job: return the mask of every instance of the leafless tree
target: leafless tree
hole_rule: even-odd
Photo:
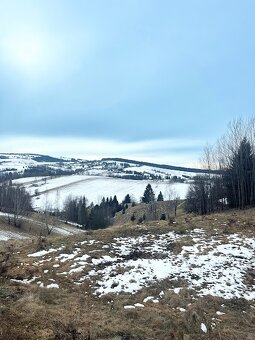
[[[55,227],[53,218],[51,214],[52,214],[52,206],[49,201],[48,199],[48,195],[46,193],[44,199],[43,209],[41,213],[41,222],[43,227],[46,231],[47,235],[50,235]]]
[[[223,202],[226,199],[230,207],[236,207],[242,209],[246,207],[255,205],[255,118],[245,120],[239,119],[234,120],[229,123],[227,131],[223,137],[217,141],[215,147],[207,146],[204,151],[204,155],[202,159],[204,167],[209,170],[218,170],[218,174],[209,174],[195,183],[189,192],[189,196],[195,203],[195,196],[198,200],[202,200],[196,196],[202,194],[206,202],[202,203],[205,209],[199,209],[205,213],[220,209],[219,201],[222,202],[221,206],[223,209]],[[189,209],[193,204],[188,204]],[[194,206],[198,211],[196,204]]]

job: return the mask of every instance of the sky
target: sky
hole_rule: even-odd
[[[186,166],[197,166],[206,143],[213,143],[226,131],[229,121],[239,117],[254,117],[255,94],[255,2],[247,0],[182,0],[178,1],[166,0],[74,0],[0,0],[0,152],[22,152],[95,159],[103,157],[119,157]]]

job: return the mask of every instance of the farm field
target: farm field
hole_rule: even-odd
[[[13,180],[14,184],[22,184],[33,196],[33,205],[35,209],[44,209],[45,206],[52,209],[61,209],[66,199],[70,194],[72,197],[85,195],[89,203],[93,202],[95,204],[99,203],[103,197],[117,196],[118,200],[123,200],[126,194],[130,194],[133,199],[139,202],[148,183],[150,183],[155,193],[156,197],[161,190],[165,199],[172,199],[178,195],[181,199],[185,198],[189,185],[186,183],[170,183],[166,181],[131,180],[125,179],[100,176],[74,175],[71,176],[63,176],[55,178],[41,178],[28,181],[28,178]]]

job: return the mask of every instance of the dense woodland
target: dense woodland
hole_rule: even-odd
[[[211,174],[196,176],[188,192],[185,205],[186,211],[201,214],[205,214],[229,208],[235,208],[242,209],[255,206],[255,120],[244,121],[240,119],[230,123],[226,134],[219,140],[215,146],[206,146],[204,154],[203,161],[208,170],[214,169],[218,171],[218,174]]]
[[[87,205],[85,196],[78,198],[68,197],[64,205],[63,211],[60,213],[62,217],[64,217],[66,221],[71,221],[76,223],[80,225],[84,228],[95,229],[108,227],[112,222],[113,217],[115,216],[116,212],[120,211],[124,209],[127,203],[130,203],[130,198],[128,194],[124,200],[120,205],[116,196],[108,198],[103,198],[100,204],[93,205],[92,203],[88,208]]]

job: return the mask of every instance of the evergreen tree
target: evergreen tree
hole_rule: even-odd
[[[254,157],[251,145],[249,141],[245,137],[241,142],[239,147],[232,159],[230,166],[225,173],[223,177],[226,187],[227,193],[227,197],[230,207],[237,207],[241,209],[245,208],[246,206],[254,204],[254,184],[253,180],[254,164]]]
[[[186,212],[190,213],[191,212],[197,213],[202,215],[208,213],[209,190],[207,189],[209,188],[208,184],[208,180],[207,176],[196,176],[194,179],[194,184],[190,185],[186,198],[185,204],[185,208]]]
[[[112,201],[111,208],[112,212],[112,216],[113,218],[118,210],[119,205],[116,195],[114,195],[114,197]]]
[[[157,201],[164,201],[162,192],[160,190],[160,192],[157,198]]]
[[[218,146],[217,152],[219,171],[213,175],[197,176],[193,178],[193,183],[190,187],[186,199],[185,206],[186,212],[194,212],[200,214],[204,214],[221,210],[227,205],[231,208],[236,208],[243,209],[249,206],[255,206],[255,160],[254,149],[255,147],[253,138],[248,139],[249,135],[242,134],[243,128],[240,121],[233,125],[228,138],[228,142],[224,139],[222,143]],[[208,154],[208,158],[214,159],[214,154]]]
[[[127,194],[124,199],[123,202],[123,204],[126,204],[131,203],[131,198],[129,194]]]
[[[88,221],[88,215],[86,205],[86,199],[87,198],[83,197],[79,199],[78,208],[78,224],[82,225],[84,228],[87,225]]]
[[[131,221],[134,222],[136,218],[134,212],[131,217]]]
[[[143,204],[144,203],[148,203],[156,201],[155,200],[155,195],[153,190],[150,184],[148,184],[145,189],[142,199]]]

